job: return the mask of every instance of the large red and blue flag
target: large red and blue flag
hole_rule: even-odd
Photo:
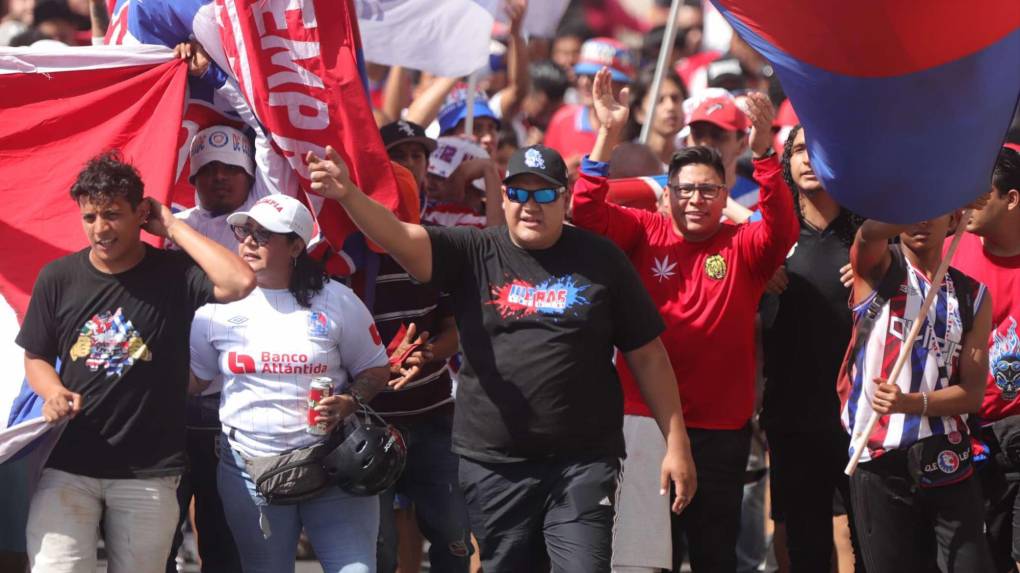
[[[912,1],[863,0],[850,2],[835,0],[711,0],[738,33],[771,62],[804,127],[813,169],[839,203],[865,216],[895,223],[917,222],[956,209],[988,190],[991,171],[1020,96],[1020,4],[1015,0],[938,0]]]

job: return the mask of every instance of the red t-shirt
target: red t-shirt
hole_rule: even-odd
[[[798,237],[799,227],[793,207],[791,193],[783,179],[780,164],[775,156],[755,162],[755,178],[761,186],[761,221],[734,226],[723,225],[714,237],[702,242],[687,242],[674,229],[671,217],[611,204],[605,201],[608,185],[605,178],[592,173],[604,169],[606,164],[587,164],[581,172],[573,194],[573,221],[577,225],[610,238],[626,252],[666,322],[666,330],[661,337],[674,368],[687,426],[708,429],[740,429],[753,415],[755,353],[754,326],[758,303],[766,284]],[[651,415],[624,360],[617,360],[628,414]]]
[[[543,144],[559,152],[563,159],[569,163],[570,158],[584,156],[591,152],[596,139],[597,131],[591,123],[588,114],[588,108],[580,105],[564,105],[558,109],[551,119],[546,131]]]
[[[1009,257],[998,257],[985,252],[980,237],[965,232],[951,265],[986,285],[992,301],[992,333],[989,340],[989,376],[980,416],[985,421],[990,422],[1020,413],[1020,326],[1020,255]],[[948,249],[951,239],[947,239],[943,248]]]

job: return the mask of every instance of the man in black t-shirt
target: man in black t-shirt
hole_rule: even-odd
[[[674,510],[679,512],[695,493],[695,474],[673,374],[659,337],[665,325],[624,254],[607,240],[563,223],[566,206],[566,169],[561,157],[548,147],[534,146],[518,150],[511,158],[502,196],[506,225],[484,229],[423,227],[402,222],[355,187],[339,154],[328,148],[326,160],[308,154],[313,190],[340,203],[369,238],[382,246],[415,278],[450,294],[465,362],[460,374],[453,432],[453,450],[460,455],[460,480],[485,571],[538,571],[552,561],[553,570],[609,571],[613,512],[620,457],[624,455],[622,428],[623,396],[611,358],[616,346],[630,365],[666,439],[668,448],[660,471],[664,493],[671,478],[679,494]]]
[[[44,400],[43,415],[51,423],[66,424],[42,474],[30,506],[26,540],[33,571],[75,571],[95,568],[98,525],[102,518],[111,571],[163,572],[177,518],[176,486],[185,465],[185,400],[188,376],[188,339],[193,311],[207,302],[228,302],[245,297],[255,286],[254,274],[240,258],[173,217],[168,208],[143,196],[143,184],[135,169],[110,152],[89,162],[70,191],[79,208],[89,247],[46,265],[37,279],[17,343],[25,350],[25,370],[29,385]],[[141,229],[176,243],[185,253],[160,250],[140,241]]]
[[[852,331],[852,318],[848,304],[853,275],[849,273],[849,251],[861,219],[839,205],[825,190],[811,168],[803,129],[797,125],[789,135],[782,158],[784,176],[794,193],[800,229],[798,241],[769,283],[763,307],[779,306],[774,319],[766,322],[763,337],[765,385],[761,423],[767,433],[770,448],[772,508],[773,518],[786,531],[786,545],[793,573],[830,571],[833,553],[834,493],[844,508],[849,506],[849,481],[843,471],[848,459],[849,438],[840,423],[836,380]],[[846,540],[848,521],[845,516],[836,520],[839,529],[837,537]],[[847,549],[837,545],[837,557],[853,559],[853,555],[838,555]]]

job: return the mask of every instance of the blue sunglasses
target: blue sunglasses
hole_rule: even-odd
[[[554,202],[558,197],[560,193],[560,188],[547,188],[531,190],[514,187],[506,187],[506,196],[513,202],[522,204],[526,203],[533,198],[537,204],[548,204]]]

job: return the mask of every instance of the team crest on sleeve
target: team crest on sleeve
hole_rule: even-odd
[[[493,300],[488,303],[497,306],[502,318],[520,318],[536,314],[553,315],[564,315],[567,311],[587,303],[588,299],[580,294],[589,287],[585,285],[579,285],[572,276],[558,278],[551,278],[537,285],[521,280],[514,280],[506,284],[492,287]]]
[[[85,363],[90,371],[96,372],[101,368],[105,368],[107,377],[120,376],[137,361],[152,361],[151,353],[146,344],[130,321],[124,317],[122,309],[118,308],[114,313],[107,311],[93,316],[80,329],[78,338],[69,353],[72,362],[85,357]]]
[[[721,255],[717,254],[711,256],[706,259],[704,264],[706,275],[710,278],[717,280],[722,280],[727,275],[727,264],[724,258]]]
[[[319,311],[311,311],[308,316],[308,332],[310,336],[319,337],[326,337],[329,333],[328,319],[324,313]]]
[[[533,148],[526,150],[524,160],[526,166],[535,169],[546,169],[543,157],[539,151]]]

